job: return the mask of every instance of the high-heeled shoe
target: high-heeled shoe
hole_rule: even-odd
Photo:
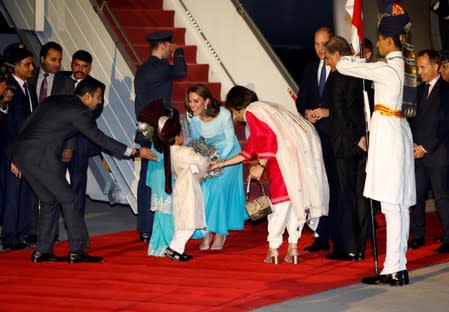
[[[279,264],[279,254],[278,249],[274,248],[270,248],[267,254],[267,255],[264,260],[265,263],[275,264]]]
[[[222,250],[225,242],[226,240],[226,235],[220,234],[216,234],[215,237],[214,243],[212,245],[210,249],[213,250]]]
[[[210,248],[212,238],[212,234],[209,232],[207,232],[204,237],[200,245],[199,249],[202,250],[209,250]]]
[[[285,256],[284,261],[287,263],[298,264],[299,255],[297,247],[297,244],[289,244],[288,249],[287,255]]]

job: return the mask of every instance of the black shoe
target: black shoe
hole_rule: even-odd
[[[311,245],[305,248],[304,249],[305,252],[316,252],[322,250],[326,250],[326,251],[330,249],[330,246],[328,242],[313,241],[315,242]]]
[[[3,243],[3,249],[18,250],[24,249],[29,247],[28,243],[22,242],[8,244]]]
[[[333,252],[335,253],[330,253],[325,255],[325,259],[326,258],[330,260],[339,260],[348,261],[357,260],[357,255],[354,253],[339,253]]]
[[[438,236],[434,238],[434,242],[441,243],[443,242],[443,236]]]
[[[407,269],[402,271],[400,271],[389,274],[384,275],[380,274],[375,276],[367,277],[366,277],[362,279],[362,283],[370,285],[382,285],[399,286],[408,285],[409,283],[409,278]]]
[[[151,236],[151,234],[149,233],[144,232],[140,232],[139,238],[141,242],[148,243],[149,243]]]
[[[181,254],[177,252],[169,247],[168,246],[164,253],[166,256],[175,261],[184,262],[192,260],[193,257],[190,255],[185,254]]]
[[[408,245],[409,248],[413,249],[417,249],[423,246],[424,244],[424,239],[422,238],[420,239],[412,239]]]
[[[449,243],[445,243],[441,244],[438,248],[434,250],[434,253],[438,254],[445,253],[449,253]]]
[[[67,261],[67,257],[59,257],[52,253],[43,253],[36,251],[35,250],[32,254],[31,258],[32,262],[36,263],[41,262],[62,262]]]
[[[84,252],[78,253],[74,253],[70,252],[69,255],[68,262],[71,263],[78,263],[83,262],[92,263],[103,262],[103,258],[98,256],[92,256]]]

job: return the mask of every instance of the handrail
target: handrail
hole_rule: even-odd
[[[130,41],[124,30],[112,11],[106,0],[101,1],[99,0],[90,0],[95,11],[103,22],[108,31],[113,39],[113,40],[133,72],[135,72],[137,68],[124,45],[121,43],[120,39],[114,31],[112,26],[115,26],[126,43],[129,50],[131,51],[132,55],[139,66],[143,63]],[[111,25],[109,20],[104,13],[105,8],[112,21],[113,25]]]
[[[236,83],[232,76],[223,63],[215,50],[207,38],[192,14],[185,4],[182,0],[178,0],[187,15],[192,23],[194,27],[200,35],[209,49],[212,54],[220,65],[227,76],[234,86]]]
[[[252,31],[256,38],[265,50],[272,61],[276,66],[279,70],[281,74],[291,89],[295,94],[298,92],[298,87],[296,83],[278,56],[259,29],[247,12],[239,0],[231,0],[232,3],[245,22],[246,22],[250,29]]]

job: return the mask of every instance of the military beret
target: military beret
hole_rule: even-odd
[[[449,62],[449,51],[447,50],[441,50],[437,52],[440,54],[441,60],[441,64],[444,64]]]
[[[147,35],[146,39],[152,44],[159,42],[171,42],[173,34],[173,32],[169,30],[163,30],[159,31],[153,32]]]
[[[394,15],[384,15],[381,20],[379,24],[379,34],[386,36],[394,36],[407,33],[410,26],[410,18],[405,12],[405,14],[393,16]]]

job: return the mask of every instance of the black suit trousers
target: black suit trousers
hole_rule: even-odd
[[[417,203],[411,210],[411,229],[414,238],[419,239],[424,238],[425,232],[425,202],[427,193],[430,186],[432,189],[435,201],[435,206],[439,214],[443,226],[444,234],[444,242],[449,243],[449,165],[427,165],[421,160],[417,160],[415,163],[416,187],[417,195]]]
[[[40,201],[40,210],[37,224],[38,228],[36,250],[43,253],[53,252],[54,237],[55,237],[58,225],[58,221],[61,208],[69,239],[71,252],[81,252],[88,246],[88,232],[82,216],[80,212],[76,207],[77,197],[66,180],[64,170],[62,165],[54,164],[51,157],[42,157],[39,163],[35,163],[32,154],[18,151],[15,155],[13,160],[29,183],[36,194]]]

